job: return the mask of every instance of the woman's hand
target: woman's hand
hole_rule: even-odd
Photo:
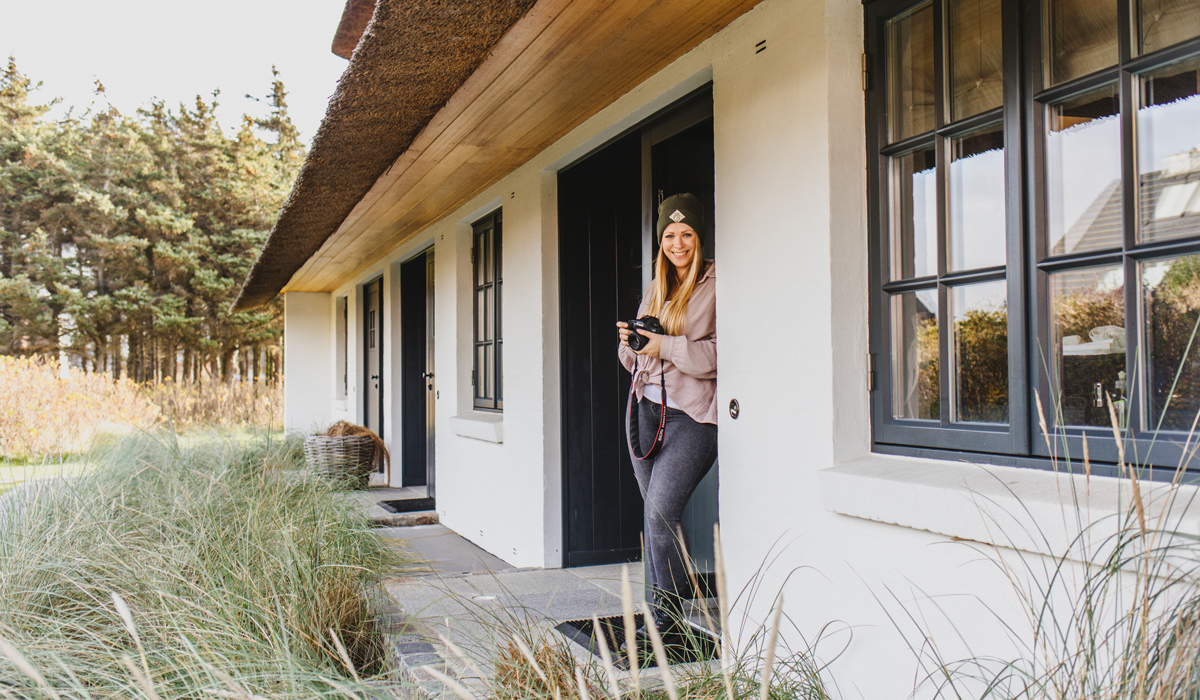
[[[647,338],[647,341],[641,350],[633,350],[636,354],[645,355],[658,358],[662,342],[662,335],[650,332],[644,329],[639,329],[637,333]],[[617,322],[616,325],[619,329],[621,344],[629,348],[628,338],[631,332],[626,322]]]

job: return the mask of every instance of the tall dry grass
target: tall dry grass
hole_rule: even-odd
[[[0,457],[18,461],[59,457],[85,451],[97,436],[104,434],[125,434],[170,422],[176,429],[268,427],[282,426],[283,383],[166,383],[141,386],[126,379],[114,380],[107,374],[86,373],[72,367],[63,372],[58,362],[42,358],[19,358],[0,355]]]
[[[281,382],[269,383],[258,382],[206,383],[180,383],[168,381],[147,387],[146,396],[157,408],[165,420],[169,420],[178,428],[215,427],[226,428],[249,427],[282,427],[284,387]]]
[[[85,450],[99,431],[127,432],[131,427],[149,428],[161,421],[161,411],[146,396],[142,388],[127,380],[113,381],[108,375],[88,374],[73,368],[62,374],[58,363],[41,358],[21,358],[0,356],[0,456],[12,459],[29,459],[80,452]]]
[[[1019,652],[1011,657],[983,656],[949,659],[942,655],[937,639],[918,623],[920,637],[908,641],[926,673],[923,683],[937,698],[1004,700],[1200,700],[1200,535],[1188,513],[1198,508],[1196,487],[1183,483],[1187,465],[1200,449],[1199,414],[1184,442],[1183,455],[1170,483],[1149,481],[1150,468],[1127,459],[1116,407],[1108,398],[1113,437],[1121,448],[1118,465],[1120,497],[1115,513],[1092,519],[1086,490],[1092,478],[1086,440],[1081,463],[1056,459],[1057,470],[1082,477],[1084,486],[1070,477],[1061,495],[1063,511],[1078,522],[1080,530],[1065,548],[1049,557],[1021,550],[1022,537],[1034,536],[1044,551],[1052,551],[1057,534],[1036,523],[1017,533],[991,515],[987,516],[1002,538],[996,546],[971,545],[992,561],[1008,580],[1029,623],[1024,628],[992,612],[1010,630],[1010,640]],[[1049,429],[1038,398],[1039,419],[1048,450],[1055,455],[1055,439],[1066,437]],[[916,612],[908,609],[907,616],[915,622]],[[957,626],[968,621],[950,620]]]
[[[374,532],[358,504],[300,468],[303,461],[299,440],[247,439],[243,436],[191,438],[185,448],[169,433],[135,435],[86,458],[96,462],[90,475],[71,480],[31,482],[0,499],[0,698],[147,698],[372,698],[367,675],[384,672],[380,629],[367,600],[396,556]]]

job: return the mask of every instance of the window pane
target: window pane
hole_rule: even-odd
[[[1150,429],[1190,431],[1200,406],[1200,338],[1193,337],[1200,314],[1200,254],[1145,263],[1142,267],[1143,295],[1145,306],[1148,382]]]
[[[939,356],[937,290],[933,289],[912,293],[892,295],[892,311],[893,413],[895,417],[940,420]]]
[[[474,241],[474,248],[472,252],[474,257],[473,274],[474,285],[477,287],[485,283],[484,272],[485,267],[484,265],[485,253],[484,249],[486,236],[482,234],[476,234]]]
[[[485,366],[483,361],[484,357],[483,345],[474,347],[474,397],[479,398],[484,397],[484,378]]]
[[[1112,427],[1105,397],[1111,396],[1114,401],[1122,397],[1126,365],[1124,282],[1122,266],[1114,265],[1053,273],[1050,278],[1053,365],[1052,378],[1055,394],[1053,405],[1063,425]]]
[[[493,329],[494,321],[494,291],[493,287],[488,287],[483,290],[484,295],[483,299],[484,303],[482,314],[484,318],[484,333],[480,338],[481,341],[490,341],[494,339]]]
[[[1002,105],[1003,100],[1002,79],[1002,59],[1001,0],[952,0],[949,4],[949,42],[952,116],[954,120],[962,119]]]
[[[888,62],[891,67],[889,82],[890,142],[898,141],[934,129],[934,29],[932,4],[925,4],[921,8],[888,22]]]
[[[483,236],[482,257],[482,279],[483,283],[491,283],[493,280],[493,273],[494,267],[492,262],[493,246],[493,240],[492,229],[488,229]]]
[[[1116,85],[1111,85],[1047,107],[1046,114],[1046,197],[1048,248],[1052,256],[1122,246],[1124,227],[1122,213],[1119,101]]]
[[[1148,53],[1200,35],[1200,0],[1141,0],[1139,4],[1140,8],[1140,35],[1142,51]]]
[[[995,125],[951,141],[951,161],[948,174],[949,224],[949,266],[952,271],[1003,265],[1006,259],[1005,240],[1005,181],[1003,129],[1001,125]]]
[[[503,364],[502,353],[503,344],[499,341],[494,345],[495,361],[494,365],[495,389],[494,397],[497,402],[502,402],[503,398]]]
[[[1046,84],[1052,86],[1116,64],[1118,60],[1117,25],[1117,0],[1047,0],[1045,18],[1047,43],[1045,60]]]
[[[1150,73],[1142,82],[1142,105],[1137,114],[1137,144],[1139,176],[1140,241],[1153,241],[1200,234],[1200,60],[1195,59]]]
[[[476,316],[475,341],[478,342],[489,340],[487,332],[487,317],[486,288],[476,290],[476,306],[475,310]]]
[[[953,287],[951,297],[954,336],[953,341],[955,369],[955,410],[953,420],[998,423],[1008,423],[1008,406],[1007,285],[1003,280],[989,283]]]
[[[484,396],[491,398],[495,398],[494,373],[494,363],[492,359],[494,352],[494,345],[481,346],[483,351],[484,385]]]
[[[891,218],[892,279],[906,279],[937,274],[937,196],[935,154],[933,148],[891,158],[892,189],[893,195]]]

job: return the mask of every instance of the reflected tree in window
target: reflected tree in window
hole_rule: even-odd
[[[1200,311],[1200,254],[1146,264],[1142,270],[1148,328],[1147,339],[1150,412],[1150,429],[1190,431],[1200,408],[1200,351],[1197,347],[1196,329]]]

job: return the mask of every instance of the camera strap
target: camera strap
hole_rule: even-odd
[[[627,426],[627,440],[631,454],[638,460],[653,459],[661,450],[665,441],[665,428],[667,420],[667,396],[665,388],[665,366],[660,358],[661,369],[660,373],[661,399],[659,420],[652,446],[644,455],[639,454],[640,438],[639,421],[636,408],[636,392],[632,383],[627,404],[626,418]],[[635,368],[640,369],[635,359]]]

